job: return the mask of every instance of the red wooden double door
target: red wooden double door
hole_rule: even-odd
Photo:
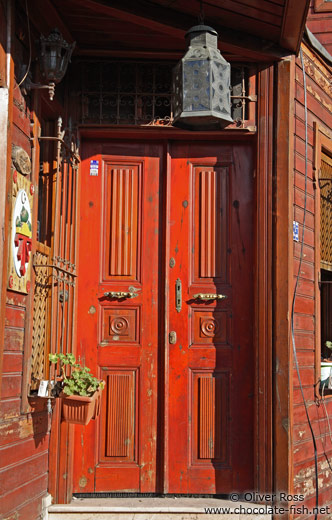
[[[252,150],[248,144],[188,142],[149,143],[135,142],[102,143],[92,142],[85,144],[81,183],[78,314],[78,353],[93,372],[105,381],[100,418],[85,427],[75,426],[74,492],[114,492],[212,494],[253,488],[254,361],[253,340],[253,179]]]

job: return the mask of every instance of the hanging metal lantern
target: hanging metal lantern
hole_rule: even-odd
[[[48,37],[40,36],[40,57],[39,55],[41,73],[46,82],[52,82],[56,84],[60,82],[64,76],[73,51],[75,46],[75,41],[73,44],[69,44],[65,41],[57,27],[51,31]]]
[[[173,106],[174,124],[185,128],[198,129],[215,129],[223,127],[233,122],[231,115],[230,86],[230,65],[222,56],[217,47],[218,34],[213,28],[203,25],[193,26],[186,34],[187,52],[175,67],[173,73]]]

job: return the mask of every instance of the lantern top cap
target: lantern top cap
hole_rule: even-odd
[[[205,25],[197,25],[192,27],[186,32],[185,37],[187,37],[193,34],[194,33],[204,33],[208,32],[213,35],[218,36],[218,34],[216,30],[209,26]]]

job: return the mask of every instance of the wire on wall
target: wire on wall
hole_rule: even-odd
[[[28,4],[27,0],[25,0],[26,11],[27,21],[28,34],[29,48],[29,59],[27,69],[23,77],[19,83],[17,84],[15,88],[16,88],[20,87],[27,77],[30,71],[32,56],[31,38],[30,27]]]
[[[300,258],[297,276],[293,294],[291,318],[291,331],[293,351],[295,364],[305,411],[311,434],[314,448],[315,474],[316,502],[316,510],[314,518],[317,520],[317,515],[319,500],[318,477],[317,446],[315,437],[309,415],[307,405],[304,394],[297,356],[294,331],[294,324],[295,304],[297,293],[303,258],[304,239],[307,205],[307,197],[308,161],[308,125],[307,102],[306,73],[305,72],[302,49],[301,47],[300,52],[301,63],[303,76],[304,96],[305,122],[305,187],[304,206],[303,229],[301,241]]]

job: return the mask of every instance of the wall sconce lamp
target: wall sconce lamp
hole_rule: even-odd
[[[233,122],[231,115],[230,82],[230,65],[222,56],[217,46],[218,34],[213,28],[205,25],[198,25],[191,28],[186,34],[187,51],[175,67],[173,73],[173,102],[174,124],[184,128],[201,130],[214,129],[220,129]]]
[[[46,84],[38,83],[33,83],[27,79],[25,86],[26,90],[37,89],[48,89],[50,100],[53,100],[55,91],[55,84],[59,83],[63,78],[66,72],[68,64],[70,61],[76,42],[70,44],[65,41],[59,30],[55,27],[50,33],[48,37],[40,36],[38,58],[42,78]]]

